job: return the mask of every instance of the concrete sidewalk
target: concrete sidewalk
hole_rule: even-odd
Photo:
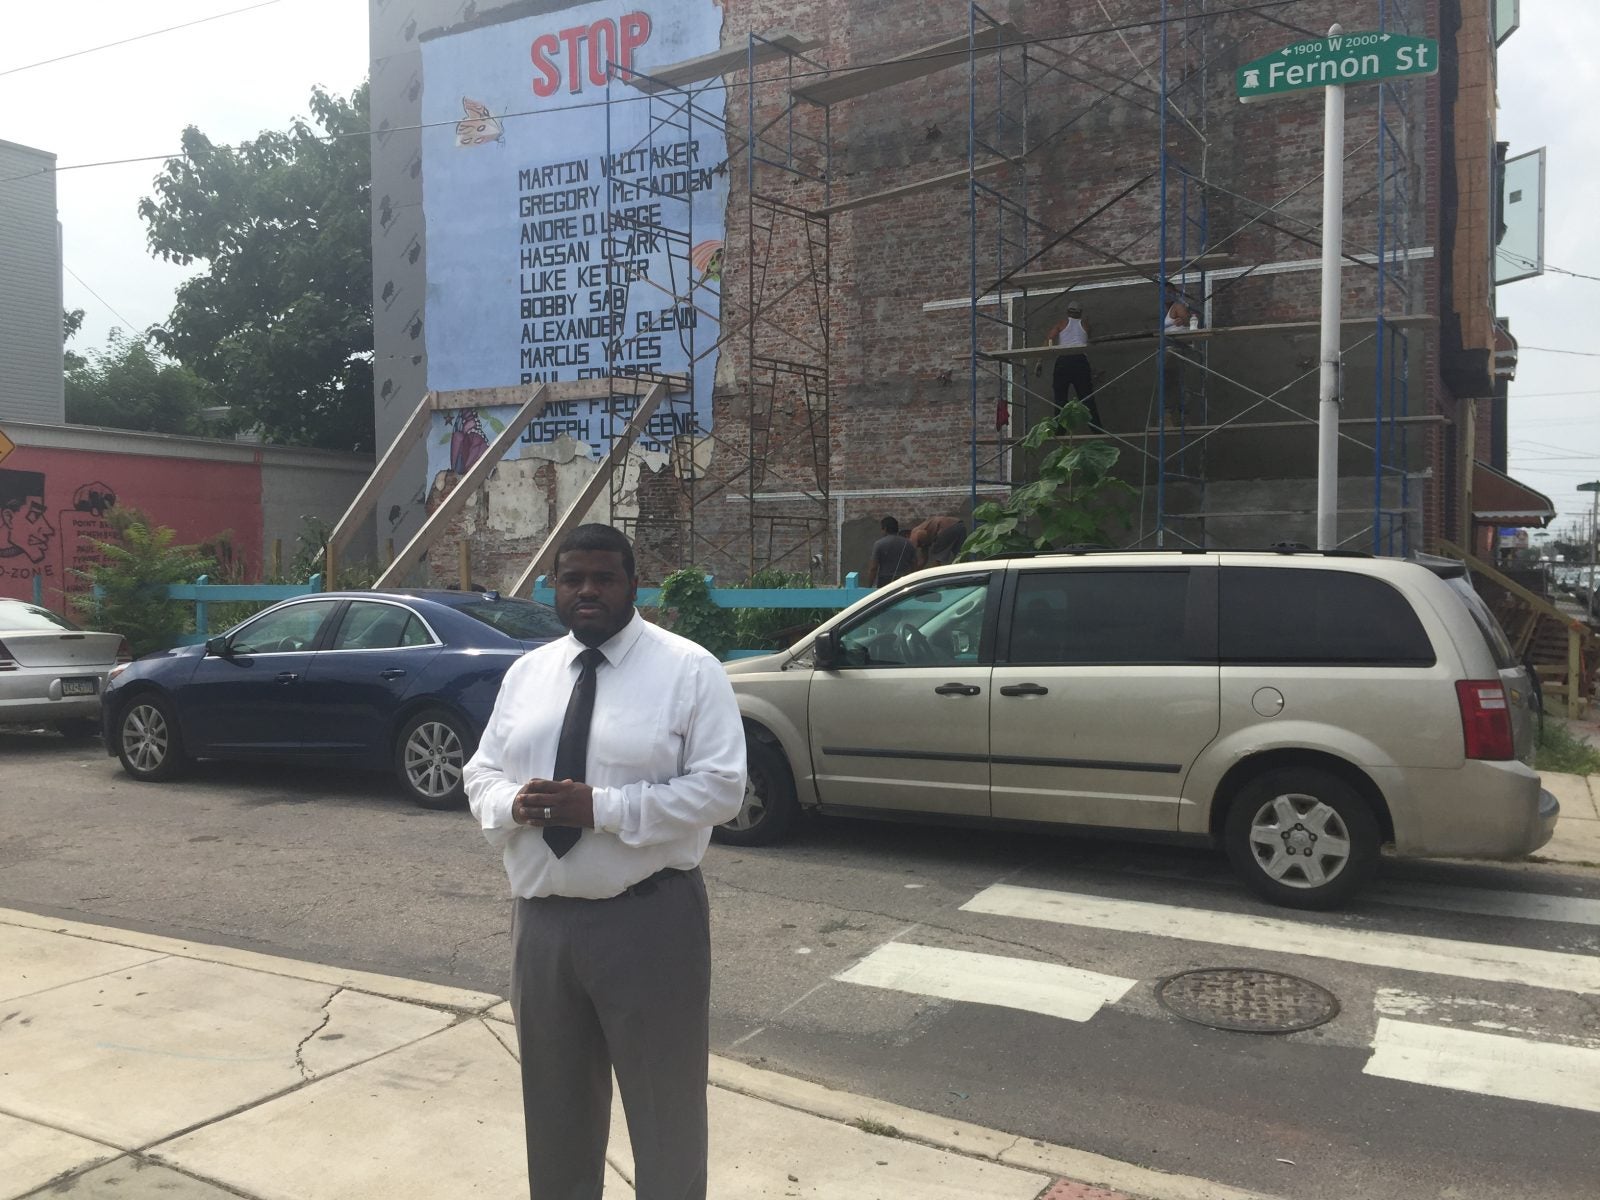
[[[526,1200],[515,1036],[501,997],[0,909],[0,1200],[69,1196],[137,1200],[431,1200],[448,1197]],[[711,1196],[723,1200],[769,1197],[825,1197],[829,1200],[1075,1200],[1252,1200],[1252,1194],[952,1121],[713,1057],[711,1065]],[[619,1107],[615,1112],[607,1200],[631,1198],[631,1158]]]
[[[1545,788],[1555,795],[1562,808],[1552,840],[1530,857],[1535,861],[1600,867],[1600,776],[1585,776],[1545,772],[1540,774]]]

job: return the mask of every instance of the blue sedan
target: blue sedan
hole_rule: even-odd
[[[107,749],[136,780],[174,779],[196,758],[288,759],[362,768],[393,769],[413,799],[430,808],[448,808],[463,802],[462,770],[491,714],[503,675],[519,656],[565,633],[553,609],[535,602],[485,593],[429,590],[318,593],[277,604],[204,644],[149,655],[113,671],[102,701]]]

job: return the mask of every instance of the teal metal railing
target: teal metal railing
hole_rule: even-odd
[[[203,644],[211,636],[209,604],[244,602],[271,603],[322,591],[323,577],[317,574],[305,584],[264,585],[260,584],[213,584],[203,574],[194,583],[167,585],[166,594],[170,600],[195,604],[195,633],[181,636],[179,645]],[[732,609],[844,609],[875,590],[861,585],[854,571],[846,577],[845,586],[837,588],[796,588],[754,589],[714,587],[714,577],[706,576],[711,600],[720,607]],[[554,592],[545,576],[537,577],[531,598],[546,604],[554,604]],[[640,588],[637,603],[640,607],[660,607],[660,587]],[[755,649],[741,649],[730,652],[729,659],[763,655],[772,651]]]

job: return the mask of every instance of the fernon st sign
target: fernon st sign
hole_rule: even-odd
[[[1339,34],[1292,44],[1244,65],[1236,73],[1236,90],[1241,101],[1306,89],[1375,82],[1393,78],[1430,75],[1438,72],[1438,45],[1436,40],[1380,31]]]

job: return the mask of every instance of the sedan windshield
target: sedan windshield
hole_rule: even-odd
[[[532,601],[503,598],[495,600],[474,601],[453,606],[459,611],[516,639],[551,639],[563,636],[566,631],[553,609]]]

